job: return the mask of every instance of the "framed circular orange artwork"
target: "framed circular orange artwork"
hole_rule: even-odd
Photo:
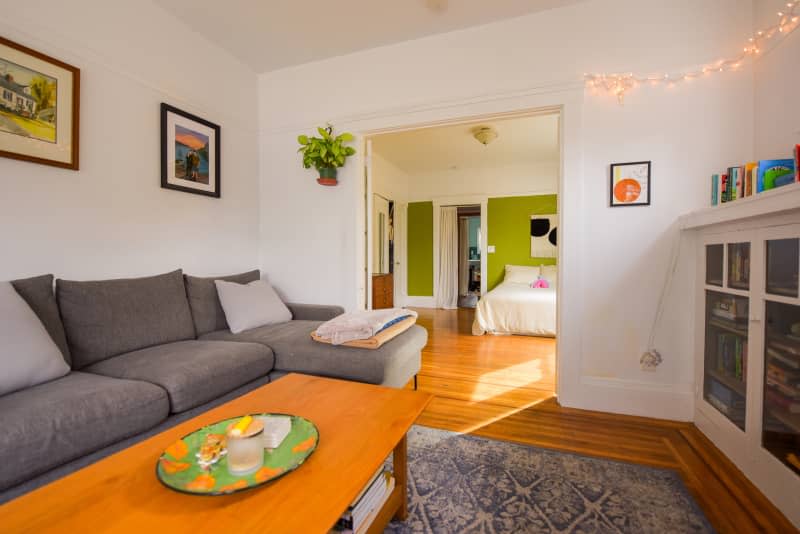
[[[650,205],[650,177],[651,161],[636,162],[615,164],[610,165],[610,207]]]

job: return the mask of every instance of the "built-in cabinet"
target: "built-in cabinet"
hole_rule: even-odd
[[[797,219],[766,217],[760,224],[758,219],[706,226],[697,232],[696,335],[696,424],[796,524],[800,521],[800,296],[798,292],[798,276],[800,272],[800,224],[782,223]]]

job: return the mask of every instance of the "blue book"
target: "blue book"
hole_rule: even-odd
[[[777,160],[761,160],[758,165],[757,184],[757,192],[765,191],[793,183],[795,170],[793,159],[779,159]]]
[[[711,178],[711,205],[715,206],[719,204],[719,182],[720,182],[718,174],[713,174]]]

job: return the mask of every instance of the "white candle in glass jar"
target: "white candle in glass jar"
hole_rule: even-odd
[[[245,476],[254,473],[263,466],[264,457],[263,440],[263,424],[259,419],[254,419],[245,431],[240,435],[231,434],[230,429],[227,434],[227,463],[229,473],[235,476]]]

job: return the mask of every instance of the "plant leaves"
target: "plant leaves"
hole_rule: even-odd
[[[306,145],[309,143],[309,139],[308,136],[304,135],[299,135],[297,139],[298,139],[298,143],[302,145]]]

